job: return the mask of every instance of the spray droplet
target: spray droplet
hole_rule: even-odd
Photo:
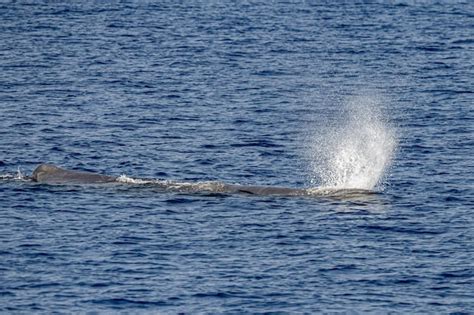
[[[21,180],[25,178],[25,177],[20,168],[19,166],[17,169],[17,176],[15,178],[19,180]]]
[[[313,140],[312,152],[312,182],[326,188],[349,189],[362,189],[373,190],[381,181],[387,168],[390,166],[397,144],[395,132],[381,112],[379,99],[373,96],[359,96],[351,98],[345,109],[341,111],[336,124],[318,133]]]

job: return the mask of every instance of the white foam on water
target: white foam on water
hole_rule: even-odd
[[[16,179],[16,175],[8,174],[0,174],[0,180],[7,180]]]
[[[117,178],[117,182],[131,184],[141,185],[150,184],[159,186],[170,190],[183,191],[196,191],[194,192],[203,191],[220,192],[225,191],[226,184],[217,181],[191,182],[182,182],[169,180],[153,179],[142,179],[132,178],[124,174]]]
[[[132,178],[124,174],[123,174],[117,178],[116,181],[121,183],[136,184],[147,184],[154,183],[154,180],[148,180]]]
[[[395,130],[390,124],[381,111],[382,98],[369,94],[352,97],[339,113],[339,117],[330,125],[315,134],[310,147],[311,163],[311,178],[312,184],[325,188],[346,189],[363,189],[367,190],[384,189],[382,184],[386,171],[390,167],[397,145],[397,139]]]
[[[200,192],[198,191],[220,192],[224,192],[226,186],[224,183],[216,181],[206,181],[193,183],[189,182],[178,182],[168,181],[166,185],[168,189],[176,190],[193,191]]]
[[[4,174],[0,174],[0,180],[8,180],[25,181],[30,181],[30,179],[28,176],[24,175],[19,166],[15,174],[8,174],[10,173]]]
[[[15,178],[16,179],[21,180],[25,179],[25,175],[22,172],[19,166],[17,170],[17,174]]]

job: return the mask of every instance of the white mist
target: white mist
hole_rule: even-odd
[[[311,175],[313,184],[317,184],[324,188],[374,190],[381,182],[387,169],[391,164],[397,145],[397,140],[395,130],[384,117],[380,109],[381,99],[372,95],[363,96],[359,95],[350,99],[344,109],[339,112],[339,116],[330,126],[316,133],[312,140],[311,151]]]

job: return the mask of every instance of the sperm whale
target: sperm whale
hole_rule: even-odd
[[[82,171],[69,170],[50,164],[40,164],[33,172],[30,178],[35,182],[49,184],[87,184],[118,183],[122,182],[118,177]],[[304,190],[295,188],[276,187],[266,186],[248,186],[232,184],[226,184],[218,182],[198,183],[180,183],[165,181],[155,182],[167,188],[192,191],[205,190],[226,193],[240,193],[262,195],[269,195],[273,194],[282,195],[302,195]]]
[[[130,183],[149,184],[162,189],[176,191],[193,193],[198,192],[223,193],[228,194],[237,193],[255,195],[305,196],[338,195],[361,195],[371,194],[372,192],[367,190],[353,189],[334,189],[308,188],[310,189],[282,187],[249,185],[229,184],[217,181],[211,182],[200,182],[194,183],[163,180],[132,179],[122,176],[118,177],[89,172],[64,169],[55,165],[49,164],[40,164],[33,172],[30,178],[33,181],[38,183],[56,185],[64,185],[71,184],[75,185],[117,183],[117,184]]]

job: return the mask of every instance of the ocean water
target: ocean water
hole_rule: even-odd
[[[270,1],[266,2],[170,1],[81,1],[70,3],[51,1],[0,1],[0,313],[57,313],[110,312],[175,314],[308,313],[332,312],[367,313],[447,313],[466,314],[474,312],[474,3],[470,1],[398,1]],[[159,188],[136,179],[182,183],[201,187],[210,181],[247,185],[265,185],[309,189],[362,189],[372,193],[354,195],[264,196],[223,193],[202,189],[194,191]],[[51,185],[34,183],[26,177],[43,161],[66,168],[121,176],[121,185]]]

